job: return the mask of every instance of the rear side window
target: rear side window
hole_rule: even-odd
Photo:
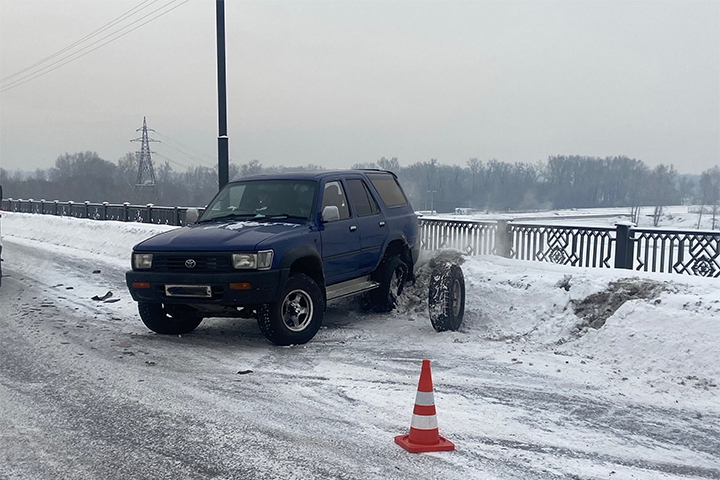
[[[376,202],[369,192],[367,187],[363,181],[359,179],[350,179],[348,182],[348,189],[350,192],[357,216],[366,216],[378,213],[379,209]]]
[[[394,175],[379,173],[366,174],[373,185],[378,192],[384,203],[389,207],[398,207],[407,205],[407,200]]]

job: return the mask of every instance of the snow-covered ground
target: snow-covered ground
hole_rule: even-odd
[[[385,435],[381,421],[402,425],[409,422],[420,358],[430,358],[433,366],[440,433],[456,443],[457,449],[505,462],[522,445],[546,445],[538,450],[529,447],[519,456],[537,472],[547,471],[547,478],[720,478],[720,407],[720,279],[602,269],[585,269],[491,257],[464,257],[463,269],[467,291],[465,320],[459,332],[435,333],[429,322],[426,305],[429,252],[424,252],[416,284],[408,288],[399,308],[389,315],[365,315],[349,303],[329,307],[326,325],[307,346],[293,347],[299,356],[314,351],[324,358],[313,365],[312,374],[323,379],[325,391],[334,392],[363,410],[352,410],[369,424],[369,436]],[[3,212],[4,274],[40,279],[58,294],[52,300],[102,319],[127,322],[136,336],[148,336],[126,291],[116,290],[122,279],[111,278],[103,272],[129,267],[131,246],[149,236],[175,227],[76,219]],[[482,470],[482,462],[448,454],[431,454],[443,459],[424,478],[524,478],[500,471]],[[97,263],[99,272],[72,273],[55,267],[33,265],[32,257],[10,258],[13,248],[50,252],[60,259],[84,259]],[[694,218],[685,207],[660,226],[679,227]],[[632,425],[634,408],[652,412],[653,425]],[[388,475],[379,457],[369,478],[404,478],[400,472]],[[547,397],[554,394],[568,395],[567,411],[554,409]],[[369,375],[366,365],[380,382],[369,386],[349,381]],[[339,442],[357,442],[358,432],[335,433]],[[115,303],[90,300],[113,289]],[[699,425],[668,424],[674,417],[691,419]],[[354,352],[362,359],[346,359],[342,352]],[[332,395],[320,401],[336,407]],[[374,370],[380,365],[393,367],[387,371]],[[200,328],[213,328],[211,319]],[[607,405],[615,405],[618,411],[608,411]],[[511,390],[519,396],[503,396]],[[647,427],[656,433],[646,437]],[[395,448],[387,437],[388,450]],[[287,351],[273,346],[269,351]]]
[[[547,224],[567,223],[572,225],[593,226],[612,226],[619,222],[630,222],[631,212],[629,207],[615,207],[613,208],[584,208],[548,211],[507,213],[502,214],[477,212],[466,215],[443,214],[433,215],[423,215],[429,218],[437,218],[461,220],[494,220],[501,218],[521,222]],[[711,207],[706,207],[702,216],[697,213],[701,206],[668,206],[663,208],[663,212],[657,228],[662,228],[686,230],[712,230],[713,222],[711,211]],[[654,207],[645,206],[639,208],[637,227],[642,228],[655,228],[653,221]],[[720,215],[715,222],[715,230],[720,230]]]

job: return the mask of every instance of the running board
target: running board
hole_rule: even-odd
[[[379,287],[379,283],[368,279],[367,277],[358,277],[360,278],[353,279],[326,287],[326,293],[327,301],[335,300],[336,299],[353,295],[372,290]]]

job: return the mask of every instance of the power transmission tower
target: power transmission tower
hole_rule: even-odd
[[[142,137],[131,140],[133,142],[141,142],[141,147],[139,152],[137,152],[138,160],[138,172],[136,186],[136,190],[149,190],[153,193],[156,187],[156,182],[149,144],[149,142],[160,142],[148,137],[148,131],[155,131],[147,128],[146,119],[144,116],[142,128],[135,131],[142,131]]]

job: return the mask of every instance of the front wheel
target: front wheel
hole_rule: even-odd
[[[199,326],[202,321],[202,316],[193,308],[186,305],[177,305],[157,303],[138,302],[138,309],[143,323],[151,330],[160,334],[183,334],[191,332]]]
[[[429,310],[431,322],[435,330],[439,332],[450,330],[454,331],[459,329],[464,315],[465,301],[465,287],[463,274],[461,268],[457,265],[450,265],[434,269],[431,275],[429,291]]]
[[[305,344],[313,338],[321,326],[325,308],[324,299],[320,288],[313,279],[303,274],[294,274],[288,280],[279,301],[265,304],[260,309],[258,317],[258,326],[267,339],[278,345]]]

